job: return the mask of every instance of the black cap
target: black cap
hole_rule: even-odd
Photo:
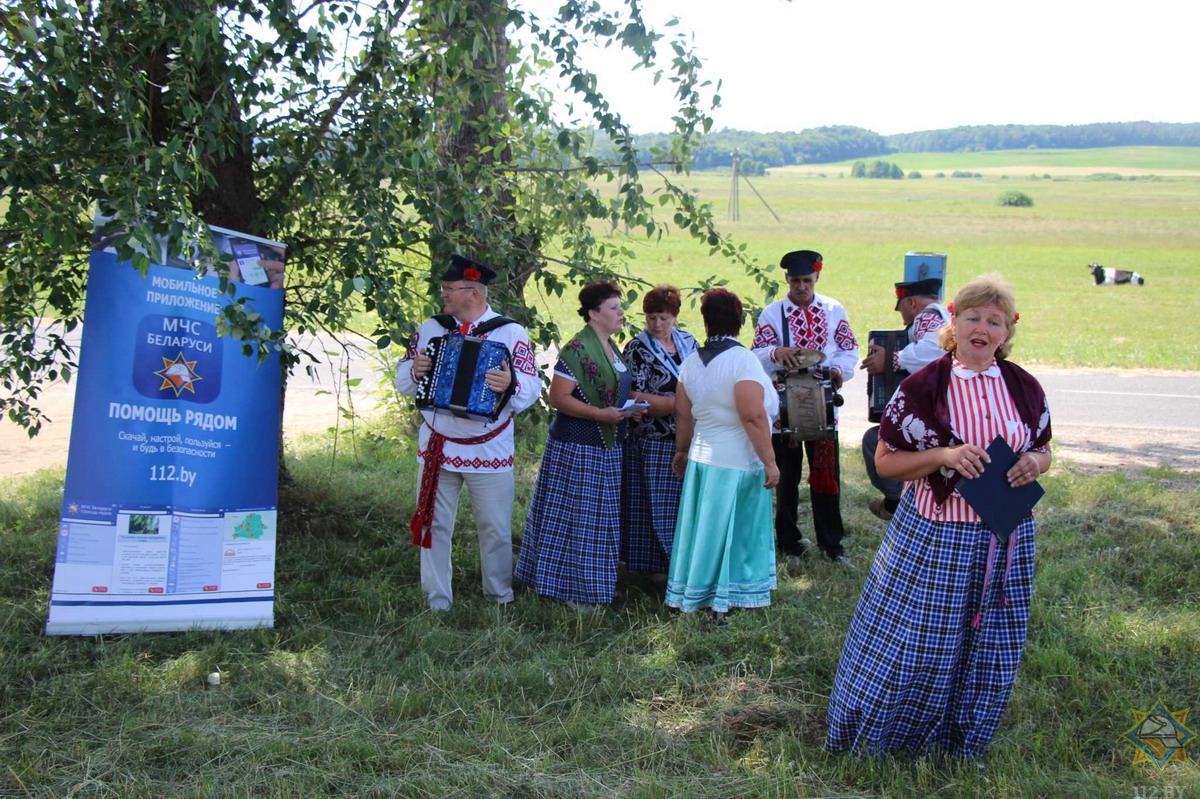
[[[823,267],[823,259],[821,253],[810,250],[799,250],[785,254],[780,261],[780,266],[789,277],[820,273]]]
[[[440,281],[472,281],[487,285],[496,277],[496,272],[487,266],[457,254],[451,254],[449,266],[444,274],[440,276]]]
[[[943,282],[940,278],[927,278],[919,280],[895,283],[895,294],[897,299],[896,310],[898,310],[900,300],[910,296],[938,296]]]

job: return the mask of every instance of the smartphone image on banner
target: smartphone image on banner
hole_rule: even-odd
[[[237,263],[243,282],[252,285],[265,286],[269,284],[269,278],[265,270],[259,263],[260,257],[259,247],[256,243],[239,239],[230,239],[230,245],[231,251]]]

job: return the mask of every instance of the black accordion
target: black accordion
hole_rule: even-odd
[[[513,388],[500,395],[486,386],[485,377],[487,371],[500,368],[507,363],[509,370],[513,370],[511,354],[505,344],[455,332],[448,333],[431,341],[425,351],[433,363],[429,372],[418,381],[414,404],[420,409],[446,410],[457,416],[480,421],[494,422],[512,395]]]
[[[881,421],[884,408],[902,381],[909,373],[903,370],[895,369],[895,353],[907,346],[909,342],[906,330],[870,330],[868,338],[869,344],[881,347],[884,351],[884,369],[882,373],[869,376],[868,391],[868,420],[873,423]]]

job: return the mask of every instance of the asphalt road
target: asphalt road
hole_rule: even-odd
[[[1052,446],[1056,456],[1088,466],[1130,469],[1166,465],[1182,470],[1200,471],[1200,373],[1134,370],[1060,369],[1029,368],[1048,394],[1054,436]],[[860,373],[845,387],[839,430],[843,447],[861,440],[861,433],[868,427],[865,373]]]
[[[1146,466],[1169,465],[1182,470],[1200,470],[1200,374],[1138,371],[1064,370],[1037,374],[1048,394],[1056,440],[1072,458],[1087,462],[1108,462],[1128,466]]]
[[[1055,369],[1031,369],[1047,392],[1051,409],[1056,457],[1090,467],[1128,469],[1168,465],[1181,470],[1200,471],[1200,373],[1137,370]],[[361,350],[347,351],[309,339],[301,344],[322,358],[309,376],[301,369],[289,379],[284,421],[285,435],[323,430],[336,424],[348,425],[346,415],[370,414],[380,401],[378,364]],[[65,465],[74,384],[49,388],[41,398],[55,420],[33,441],[7,419],[0,419],[0,477]],[[843,448],[857,446],[868,423],[865,373],[859,372],[844,388],[845,403],[840,414],[840,438]],[[340,366],[362,382],[348,391]]]

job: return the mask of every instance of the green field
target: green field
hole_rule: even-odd
[[[1028,177],[1031,173],[1025,168],[1035,168],[1038,178],[1048,173],[1054,178],[1077,173],[1110,172],[1141,176],[1189,173],[1200,176],[1200,148],[1174,147],[1113,147],[1090,149],[1035,149],[948,153],[902,153],[880,158],[898,165],[907,173],[911,170],[933,173],[942,171],[948,174],[955,170],[986,171],[1009,169],[1009,177]],[[852,162],[831,166],[848,170]]]
[[[1200,337],[1190,332],[1200,297],[1200,176],[1113,180],[1088,179],[1090,173],[1185,170],[1200,170],[1200,148],[1119,148],[1102,150],[897,155],[890,158],[905,168],[921,168],[923,179],[881,180],[848,178],[849,164],[791,167],[740,184],[737,222],[727,222],[732,183],[730,173],[693,173],[682,181],[709,204],[725,229],[758,262],[774,265],[785,251],[804,247],[824,253],[826,266],[817,289],[845,304],[861,343],[869,329],[898,326],[891,297],[892,283],[903,278],[903,255],[910,250],[947,253],[949,292],[980,273],[999,272],[1016,286],[1021,318],[1013,359],[1031,365],[1200,370]],[[720,275],[750,304],[762,305],[765,299],[745,274],[676,232],[658,242],[629,239],[639,257],[627,266],[630,279],[690,286],[711,275]],[[1092,262],[1139,271],[1148,281],[1143,287],[1094,287],[1086,266]],[[936,178],[927,164],[970,172],[1036,159],[1043,159],[1033,180],[1026,171],[1006,177],[988,172],[983,178]],[[540,300],[546,313],[569,329],[578,326],[573,296],[564,301]],[[1010,189],[1022,191],[1035,200],[1033,208],[1001,207],[995,199]],[[697,309],[685,308],[680,321],[691,330],[701,329]],[[640,325],[640,303],[631,304],[629,322]]]

